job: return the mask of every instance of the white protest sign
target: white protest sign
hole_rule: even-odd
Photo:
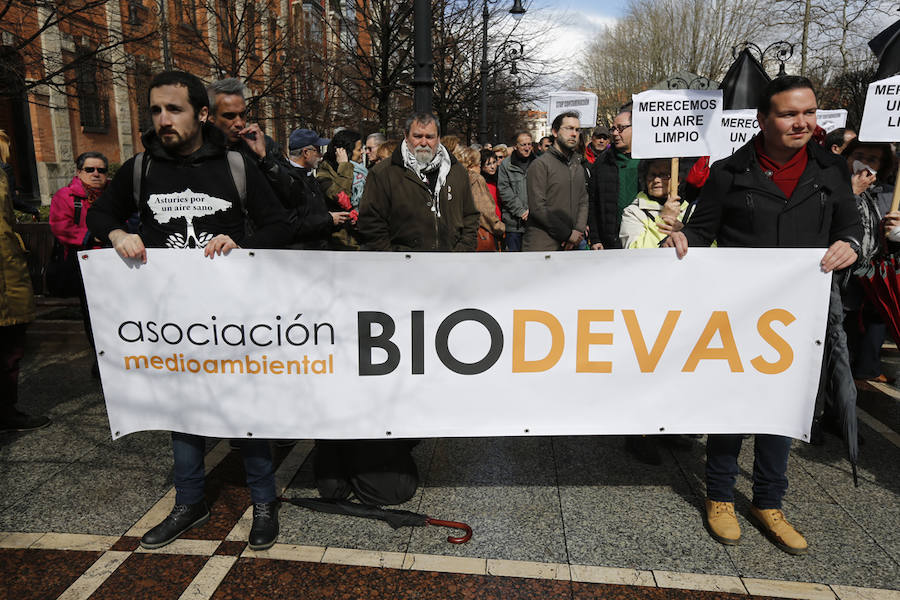
[[[824,249],[695,248],[681,261],[672,250],[537,253],[357,253],[238,249],[209,261],[200,250],[147,249],[147,264],[122,260],[112,248],[79,253],[112,437],[143,430],[172,430],[217,437],[332,438],[688,433],[767,433],[808,439],[820,373],[831,277],[818,268]],[[494,285],[499,269],[509,276],[503,286]]]
[[[632,133],[632,158],[667,158],[711,155],[716,139],[720,134],[722,107],[722,90],[650,90],[633,96]]]
[[[717,134],[712,145],[713,152],[710,156],[710,163],[730,156],[739,148],[748,142],[755,135],[759,132],[756,109],[740,109],[738,110],[723,110],[720,121],[721,129]]]
[[[595,127],[597,122],[597,110],[598,102],[597,95],[591,92],[575,91],[558,91],[550,94],[547,123],[549,128],[556,116],[562,113],[571,111],[578,113],[581,128]]]
[[[817,121],[817,125],[821,127],[828,133],[837,129],[846,127],[848,111],[843,109],[835,109],[833,110],[817,110],[816,117]]]
[[[900,74],[892,77],[871,83],[868,87],[863,117],[859,133],[859,141],[872,142],[891,142],[900,141]]]

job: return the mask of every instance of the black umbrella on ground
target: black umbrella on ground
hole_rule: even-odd
[[[761,65],[748,48],[744,48],[740,53],[724,77],[719,87],[723,92],[723,109],[730,110],[752,108],[756,108],[759,95],[766,85],[771,79]]]
[[[385,521],[394,529],[402,527],[421,527],[429,525],[446,527],[463,530],[465,534],[458,537],[448,536],[447,541],[454,544],[466,543],[472,536],[472,530],[470,526],[461,522],[440,520],[409,511],[396,509],[389,509],[342,500],[315,498],[287,498],[281,497],[281,501],[320,512],[345,515]]]

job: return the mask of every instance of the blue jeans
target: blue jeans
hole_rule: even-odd
[[[522,251],[522,244],[524,233],[522,232],[507,232],[505,238],[506,250],[512,252]]]
[[[176,490],[176,504],[193,504],[204,500],[205,469],[204,465],[205,437],[177,432],[172,432],[174,464],[174,482]],[[252,503],[269,503],[276,499],[273,464],[269,444],[267,440],[238,440],[244,460],[247,484],[250,490]]]
[[[791,438],[782,436],[758,434],[754,436],[753,494],[752,504],[760,509],[780,509],[788,486],[786,472],[791,443]],[[707,486],[707,496],[710,500],[724,502],[734,502],[734,488],[739,469],[737,460],[741,449],[742,435],[709,435],[707,442],[706,480]]]

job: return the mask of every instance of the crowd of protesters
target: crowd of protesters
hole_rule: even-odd
[[[237,247],[367,251],[555,251],[672,248],[683,258],[693,246],[823,248],[822,270],[844,272],[842,294],[853,376],[889,383],[880,366],[879,351],[886,335],[883,319],[861,292],[858,277],[877,256],[896,250],[886,235],[900,224],[900,213],[888,210],[896,174],[896,157],[890,145],[859,142],[848,128],[825,135],[815,122],[816,96],[808,79],[782,76],[768,85],[758,104],[761,133],[727,159],[710,164],[708,157],[684,157],[676,174],[670,161],[632,159],[632,107],[624,105],[608,126],[583,132],[578,113],[565,112],[552,119],[551,134],[536,141],[523,130],[505,144],[466,145],[460,136],[442,134],[440,121],[428,112],[409,116],[401,139],[387,139],[384,134],[341,129],[328,139],[307,128],[291,132],[286,152],[248,118],[243,83],[233,78],[204,86],[194,75],[166,71],[152,80],[147,98],[154,127],[143,134],[144,152],[124,163],[112,181],[107,181],[108,160],[102,154],[87,151],[76,159],[73,181],[54,195],[49,220],[66,256],[80,249],[111,246],[123,257],[147,261],[146,247],[201,248],[211,259]],[[419,478],[410,453],[415,441],[317,441],[315,476],[322,497],[378,505],[403,503],[415,494]],[[779,436],[756,435],[751,516],[778,547],[792,554],[805,553],[808,544],[781,513],[791,439]],[[211,517],[204,498],[203,437],[172,433],[176,505],[171,514],[142,538],[144,548],[159,548]],[[0,418],[4,430],[28,430],[48,425],[47,417],[32,417],[16,409],[16,381],[26,325],[34,316],[25,276],[4,268],[5,292],[0,309],[4,401]],[[724,544],[737,544],[741,534],[734,510],[734,490],[743,435],[709,435],[707,442],[707,525],[712,536]],[[266,441],[240,441],[254,508],[250,548],[271,547],[279,533],[271,454]],[[147,197],[181,192],[188,188],[227,200],[232,209],[196,219],[187,235],[171,219],[158,219]],[[4,255],[17,251],[11,245],[11,185],[0,177],[0,234]],[[659,464],[658,439],[629,435],[625,448],[644,463]],[[817,427],[834,427],[834,414],[817,416]],[[678,435],[661,438],[678,444]]]

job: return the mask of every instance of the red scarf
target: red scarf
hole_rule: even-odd
[[[763,135],[759,134],[754,139],[754,145],[760,168],[784,194],[786,198],[790,199],[808,163],[808,155],[806,146],[802,147],[794,156],[785,163],[780,165],[764,154]]]

